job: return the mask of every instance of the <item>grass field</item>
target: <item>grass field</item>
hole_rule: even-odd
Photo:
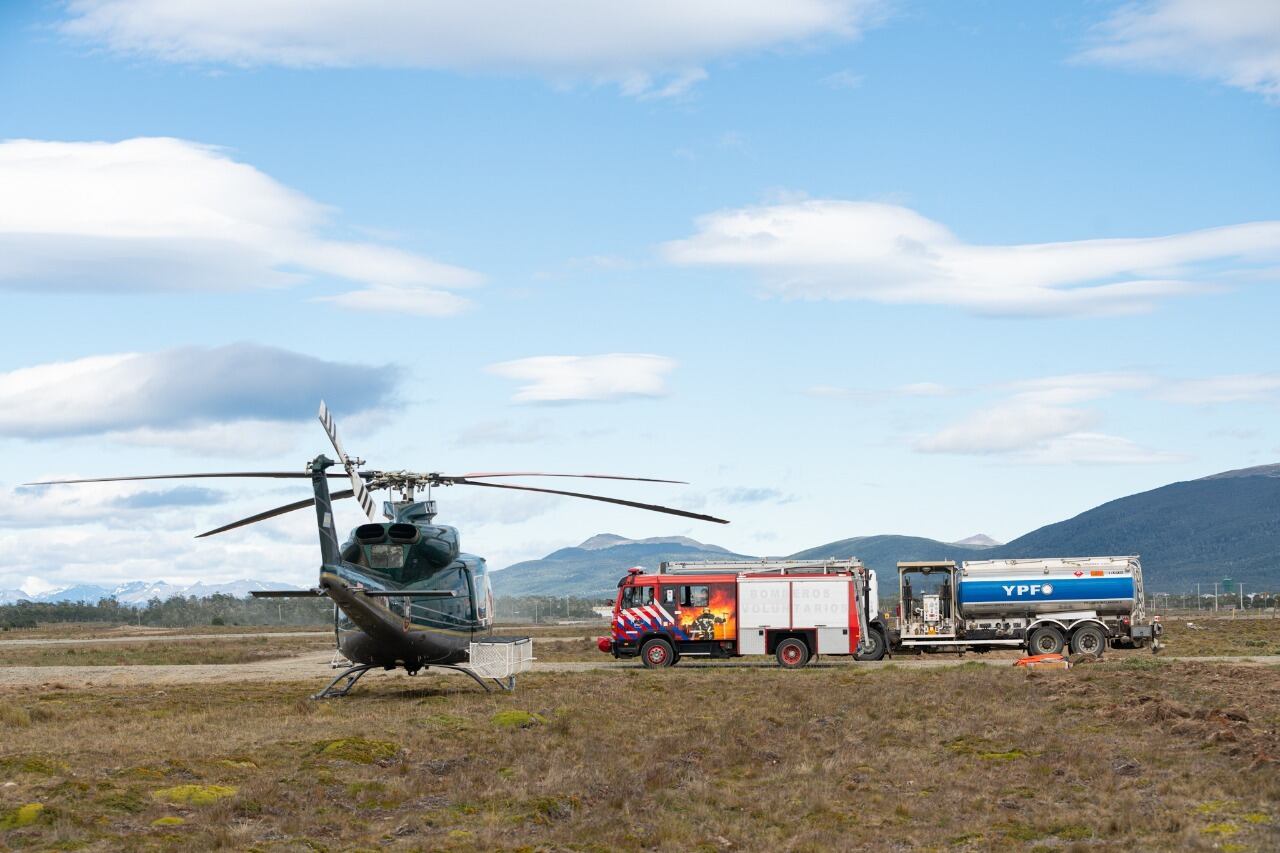
[[[334,643],[332,635],[313,638],[295,637],[274,637],[267,635],[258,637],[210,640],[189,640],[180,642],[94,643],[0,647],[0,666],[84,666],[232,664],[292,657],[305,652],[333,649]]]
[[[799,671],[705,666],[526,675],[514,694],[486,695],[459,677],[368,678],[351,698],[321,703],[302,698],[315,684],[258,684],[0,693],[0,849],[292,850],[410,849],[729,850],[933,849],[1122,850],[1136,849],[1266,850],[1280,847],[1280,669],[1163,661],[1135,656],[1056,673],[965,665],[933,669],[833,667]]]
[[[332,631],[334,627],[330,621],[322,624],[308,625],[197,625],[182,627],[163,627],[107,624],[103,623],[42,623],[37,628],[10,629],[0,632],[0,641],[8,640],[45,638],[56,639],[126,637],[130,636],[143,637],[190,634],[286,633]]]

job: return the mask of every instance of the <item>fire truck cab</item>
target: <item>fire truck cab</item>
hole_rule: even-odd
[[[858,560],[820,561],[738,561],[690,563],[663,563],[657,573],[646,573],[641,567],[633,568],[619,581],[612,622],[612,636],[599,638],[599,648],[619,658],[638,656],[649,669],[674,665],[684,656],[726,658],[747,655],[773,655],[784,668],[799,668],[818,655],[855,655],[870,649],[868,636],[867,572]]]

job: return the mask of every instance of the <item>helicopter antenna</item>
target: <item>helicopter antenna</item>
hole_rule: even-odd
[[[352,492],[370,521],[376,521],[375,505],[366,488],[363,479],[357,471],[358,466],[363,464],[364,460],[350,457],[345,451],[341,443],[334,420],[323,399],[319,408],[318,417],[352,483]]]

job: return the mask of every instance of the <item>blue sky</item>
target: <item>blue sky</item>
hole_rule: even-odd
[[[1,588],[76,580],[272,578],[306,584],[315,566],[314,533],[305,512],[215,540],[192,541],[191,533],[295,497],[296,488],[233,482],[165,503],[154,485],[31,492],[15,485],[37,477],[283,466],[291,471],[325,447],[312,400],[327,397],[352,449],[378,467],[460,471],[510,468],[673,476],[690,487],[625,486],[611,492],[728,516],[728,528],[546,497],[444,492],[441,519],[462,527],[465,546],[500,567],[608,531],[633,536],[684,534],[753,554],[785,553],[848,536],[895,531],[952,540],[980,531],[1004,540],[1142,488],[1280,459],[1276,283],[1280,242],[1280,15],[1259,3],[1038,4],[828,0],[599,4],[583,1],[388,4],[373,18],[342,2],[81,0],[6,4],[0,12],[0,292],[7,321],[0,349]]]

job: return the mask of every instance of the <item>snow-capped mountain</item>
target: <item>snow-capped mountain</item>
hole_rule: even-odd
[[[152,599],[166,600],[178,596],[205,598],[218,594],[229,595],[242,598],[257,590],[298,588],[289,584],[269,583],[252,579],[244,579],[220,584],[208,584],[201,582],[187,585],[175,584],[164,581],[134,581],[112,587],[90,584],[76,584],[31,596],[19,590],[0,590],[0,604],[11,604],[19,601],[54,602],[80,601],[94,603],[104,598],[114,598],[122,605],[144,605]]]

